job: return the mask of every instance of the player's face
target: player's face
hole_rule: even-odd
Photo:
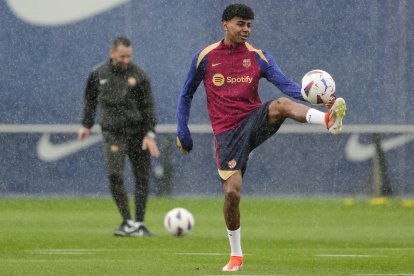
[[[128,66],[131,62],[132,58],[132,48],[131,46],[127,47],[121,44],[116,47],[112,48],[110,52],[110,57],[114,66],[124,70],[128,68]]]
[[[250,35],[251,31],[252,24],[252,20],[243,20],[242,18],[238,17],[234,17],[234,18],[228,21],[223,21],[222,23],[226,34],[225,35],[225,42],[226,44],[230,44],[234,46],[236,46],[245,42],[246,42]]]

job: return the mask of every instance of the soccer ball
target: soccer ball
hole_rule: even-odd
[[[166,230],[171,234],[177,236],[183,236],[189,233],[193,228],[195,224],[194,218],[193,216],[187,209],[183,208],[174,208],[167,213],[164,219],[164,225]]]
[[[304,75],[302,79],[302,84],[301,93],[304,99],[312,104],[317,105],[322,105],[330,99],[331,95],[335,93],[335,82],[333,78],[332,78],[330,74],[322,70],[312,70]]]

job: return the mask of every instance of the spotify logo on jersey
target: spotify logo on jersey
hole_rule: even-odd
[[[221,74],[219,73],[214,74],[212,79],[214,86],[222,86],[226,81],[226,83],[231,85],[243,83],[252,83],[253,79],[253,77],[247,76],[229,76],[226,78]]]
[[[214,85],[218,86],[222,86],[224,83],[225,79],[223,75],[219,73],[218,73],[214,75],[213,76],[212,80]]]

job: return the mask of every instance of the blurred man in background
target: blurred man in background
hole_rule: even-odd
[[[86,85],[84,101],[84,110],[82,122],[82,127],[78,132],[79,139],[83,140],[89,137],[91,128],[94,124],[97,105],[101,107],[101,125],[104,142],[104,158],[112,195],[118,209],[122,217],[121,225],[113,231],[115,236],[153,236],[144,224],[144,218],[149,189],[149,180],[151,165],[150,157],[158,157],[160,153],[155,140],[155,132],[156,118],[150,81],[144,70],[132,62],[133,49],[129,38],[120,36],[114,39],[109,54],[109,60],[98,65],[90,74]],[[124,162],[127,155],[130,159],[135,180],[135,222],[132,218],[128,203],[128,194],[123,180]]]

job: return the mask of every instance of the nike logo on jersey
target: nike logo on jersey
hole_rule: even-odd
[[[221,64],[222,63],[214,63],[213,62],[212,67],[215,67]]]
[[[35,1],[31,0],[7,0],[8,6],[15,16],[27,23],[34,25],[46,26],[49,25],[53,26],[73,23],[92,17],[96,15],[112,9],[128,2],[130,0],[90,0],[86,1],[82,0],[72,0],[68,1],[64,0],[37,0]]]
[[[39,160],[50,162],[59,160],[65,157],[75,153],[92,145],[101,141],[103,137],[99,134],[90,136],[89,138],[83,141],[77,140],[72,140],[59,144],[55,144],[50,141],[50,134],[43,134],[38,142],[37,147],[37,152]]]
[[[369,144],[364,144],[359,141],[359,134],[352,134],[346,144],[345,149],[345,154],[348,160],[352,161],[359,162],[365,161],[371,159],[375,156],[376,152],[375,144],[371,143]],[[397,136],[381,140],[381,146],[383,151],[386,152],[402,146],[414,140],[414,134],[402,134]]]

